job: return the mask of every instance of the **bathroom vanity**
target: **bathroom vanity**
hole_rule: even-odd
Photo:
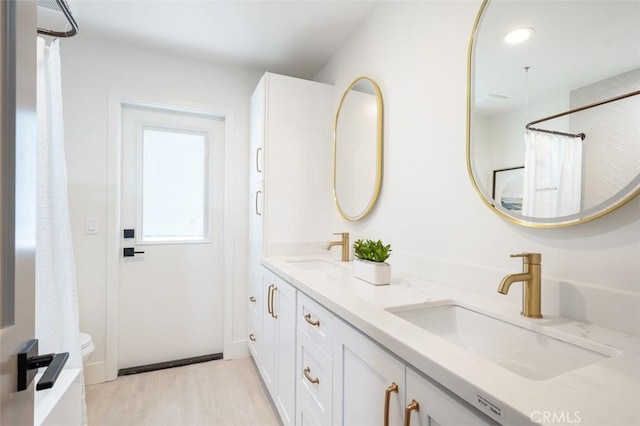
[[[251,197],[249,234],[248,346],[283,425],[298,425],[500,424],[507,425],[539,424],[630,425],[640,424],[640,340],[634,336],[550,314],[542,304],[543,319],[521,318],[518,304],[458,287],[409,277],[394,276],[390,286],[374,286],[353,277],[352,263],[323,259],[318,241],[342,229],[328,185],[331,180],[331,122],[339,97],[332,86],[266,73],[251,98]],[[457,280],[448,276],[446,283]]]
[[[395,279],[390,286],[375,287],[353,277],[352,264],[317,258],[263,258],[263,279],[261,288],[252,288],[250,299],[263,295],[262,307],[261,352],[251,352],[285,424],[341,425],[362,424],[503,424],[507,425],[568,423],[625,425],[638,423],[637,397],[640,391],[640,342],[617,332],[551,315],[535,320],[521,317],[512,305],[454,288],[416,279]],[[295,417],[291,416],[291,407],[295,407]]]

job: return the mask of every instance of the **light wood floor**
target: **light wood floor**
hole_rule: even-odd
[[[186,426],[197,425],[244,426],[279,426],[279,421],[254,364],[250,357],[234,360],[221,360],[133,375],[120,377],[115,381],[86,387],[86,396],[89,426],[112,425]]]

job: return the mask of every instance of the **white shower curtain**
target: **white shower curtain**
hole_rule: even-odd
[[[579,213],[581,208],[582,188],[582,139],[578,137],[565,136],[533,131],[527,131],[525,135],[525,169],[522,212],[524,216],[543,218],[549,218],[567,216]]]
[[[37,93],[38,137],[39,141],[38,152],[37,231],[36,262],[36,336],[39,340],[39,353],[52,353],[69,352],[69,357],[65,369],[77,368],[82,370],[82,362],[75,267],[69,216],[66,169],[64,151],[61,83],[59,45],[58,39],[47,46],[45,40],[39,37],[37,41],[38,45]],[[86,425],[86,409],[83,395],[80,406],[81,412],[79,417]]]

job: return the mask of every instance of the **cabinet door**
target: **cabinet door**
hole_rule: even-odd
[[[304,402],[300,402],[296,404],[296,426],[321,426],[321,424],[313,415],[311,411],[308,407]]]
[[[276,377],[277,344],[276,339],[277,333],[277,320],[272,313],[272,303],[273,289],[276,285],[271,274],[266,273],[263,275],[262,298],[263,303],[262,326],[262,342],[261,347],[262,353],[261,372],[266,386],[273,397],[276,393],[275,381]]]
[[[332,412],[332,393],[333,389],[332,382],[332,360],[328,354],[298,325],[297,332],[297,354],[296,367],[297,405],[304,404],[307,411],[311,413],[318,423],[325,425],[331,424]]]
[[[260,182],[251,186],[249,220],[249,269],[253,269],[257,270],[261,269],[260,260],[263,254],[264,198],[264,183]]]
[[[333,358],[334,362],[334,415],[333,420],[335,425],[363,425],[372,426],[384,424],[385,416],[385,399],[388,393],[389,399],[389,408],[388,412],[390,425],[402,425],[405,396],[405,368],[403,364],[369,339],[342,321],[336,321],[335,334],[334,354]],[[387,391],[394,383],[397,387],[396,391]]]
[[[262,375],[283,423],[288,425],[295,423],[295,369],[296,289],[282,279],[263,267],[263,295],[262,354]]]
[[[449,393],[408,367],[406,373],[406,405],[416,401],[419,409],[410,411],[410,426],[432,426],[449,425],[453,426],[470,425],[495,425],[495,423],[473,408]]]
[[[264,180],[265,152],[264,153],[265,145],[266,107],[266,83],[267,75],[265,74],[260,81],[251,98],[250,105],[250,171],[251,169],[250,180],[251,184]]]
[[[274,315],[278,317],[276,321],[277,333],[277,358],[276,362],[277,368],[277,389],[276,404],[280,412],[283,425],[294,424],[295,420],[295,368],[296,360],[295,356],[296,346],[296,289],[282,280],[277,280],[273,293],[273,307]]]
[[[255,269],[249,269],[248,314],[248,344],[250,352],[259,367],[261,364],[262,324],[262,277]]]

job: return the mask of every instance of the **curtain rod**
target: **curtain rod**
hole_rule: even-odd
[[[602,101],[574,109],[550,116],[529,123],[525,126],[527,130],[573,137],[580,137],[583,141],[587,135],[583,133],[574,134],[537,128],[532,127],[533,125],[582,111],[596,107],[640,94],[640,90],[630,92],[619,96]]]
[[[79,30],[78,24],[73,17],[69,8],[65,0],[54,0],[60,10],[64,15],[66,19],[71,26],[71,29],[67,31],[56,31],[44,28],[37,27],[37,33],[40,34],[53,37],[66,38],[71,37],[77,34]],[[53,10],[50,6],[43,6],[44,7]],[[43,2],[38,1],[39,6]]]

